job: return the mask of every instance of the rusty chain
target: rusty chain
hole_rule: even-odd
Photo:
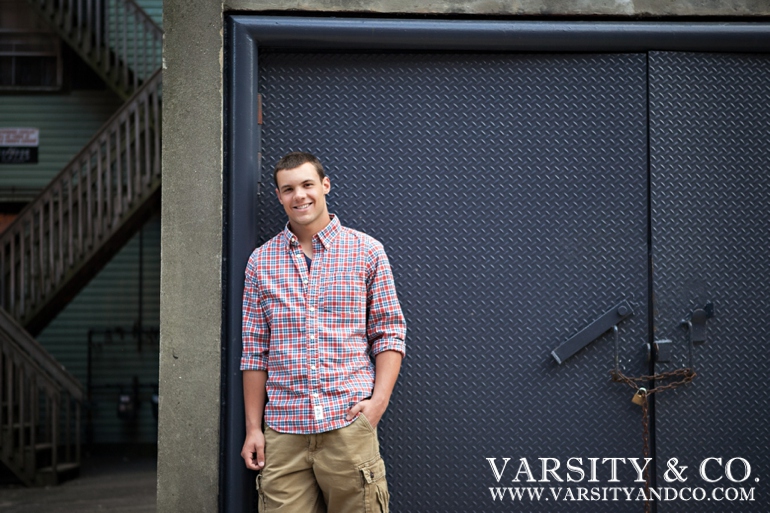
[[[636,384],[652,381],[661,381],[681,377],[679,381],[671,382],[667,384],[655,387],[645,391],[647,396],[651,395],[655,393],[676,388],[690,383],[697,375],[691,368],[683,368],[656,374],[634,377],[625,376],[620,370],[614,369],[610,372],[613,381],[627,384],[638,392],[642,387]]]
[[[649,430],[648,399],[650,395],[666,390],[670,390],[690,383],[698,375],[690,368],[684,368],[651,375],[635,377],[628,377],[617,368],[610,371],[613,382],[625,383],[636,390],[635,394],[640,396],[642,412],[643,436],[643,454],[646,462],[650,452],[649,441]],[[645,513],[650,513],[651,509],[650,492],[650,477],[649,464],[644,471],[646,501],[645,502]],[[679,377],[679,381],[672,381],[664,385],[657,386],[648,390],[636,383],[646,383],[652,381],[661,381],[673,379]]]

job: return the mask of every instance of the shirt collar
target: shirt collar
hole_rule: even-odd
[[[326,250],[328,249],[334,239],[339,233],[342,227],[338,217],[334,214],[330,214],[330,223],[315,235]],[[283,231],[284,237],[288,246],[293,247],[299,245],[299,243],[296,237],[289,228],[290,225],[288,221]]]

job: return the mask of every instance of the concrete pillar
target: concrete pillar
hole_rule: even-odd
[[[217,511],[219,468],[220,368],[222,282],[222,185],[223,167],[222,144],[223,131],[222,64],[223,32],[221,3],[206,0],[182,1],[169,0],[164,4],[163,149],[161,284],[160,410],[158,442],[158,512],[180,512]]]

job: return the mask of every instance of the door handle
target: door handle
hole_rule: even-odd
[[[587,326],[571,337],[550,353],[559,365],[567,359],[588,345],[607,331],[613,328],[620,322],[633,314],[631,307],[628,302],[624,300],[606,312]]]
[[[703,308],[699,308],[693,311],[689,319],[682,320],[682,324],[688,327],[690,336],[690,340],[693,345],[698,344],[705,343],[706,339],[706,326],[708,319],[713,318],[714,316],[714,305],[710,300]]]

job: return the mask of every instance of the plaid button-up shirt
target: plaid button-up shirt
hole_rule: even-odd
[[[244,291],[241,370],[267,370],[265,423],[278,432],[307,434],[323,432],[347,426],[346,413],[351,406],[371,396],[374,383],[374,366],[370,357],[388,349],[405,354],[405,321],[397,298],[390,265],[381,243],[368,235],[342,226],[337,217],[333,216],[331,222],[312,239],[314,257],[309,274],[302,249],[287,225],[281,233],[254,251],[246,267]]]

